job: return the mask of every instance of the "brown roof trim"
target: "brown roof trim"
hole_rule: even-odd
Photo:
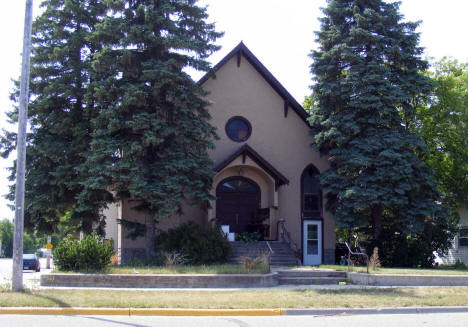
[[[244,159],[246,155],[250,158],[269,174],[275,181],[275,188],[285,184],[289,184],[289,180],[261,156],[252,148],[247,144],[242,145],[242,146],[213,168],[215,172],[219,172],[228,166],[234,160],[241,155],[242,155]]]
[[[230,52],[197,82],[201,85],[211,77],[215,77],[215,72],[233,57],[233,56],[242,54],[257,71],[284,100],[299,116],[306,124],[306,125],[310,127],[309,123],[307,122],[308,114],[303,108],[282,85],[255,56],[245,45],[242,41]]]

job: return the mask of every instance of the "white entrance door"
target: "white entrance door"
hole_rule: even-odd
[[[305,220],[303,223],[303,265],[317,265],[322,263],[322,221]]]

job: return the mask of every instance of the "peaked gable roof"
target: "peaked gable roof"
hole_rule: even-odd
[[[289,180],[261,156],[251,147],[247,144],[244,144],[238,149],[217,165],[213,168],[215,172],[219,172],[226,167],[237,158],[242,155],[243,157],[243,162],[245,162],[245,157],[247,156],[250,158],[269,174],[275,181],[276,188],[280,186],[285,184],[289,184]]]
[[[215,77],[215,72],[217,71],[234,56],[237,56],[238,67],[240,64],[242,54],[247,60],[268,83],[284,100],[284,108],[285,116],[287,116],[287,111],[289,106],[293,109],[306,124],[308,126],[310,126],[307,121],[308,115],[304,109],[271,73],[246,46],[242,41],[238,45],[213,67],[213,69],[206,73],[198,82],[201,85],[207,81],[211,77]]]

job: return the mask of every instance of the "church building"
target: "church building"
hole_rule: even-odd
[[[211,104],[209,110],[212,117],[211,124],[217,127],[219,139],[214,141],[215,148],[209,151],[215,173],[211,191],[216,198],[209,209],[185,205],[182,215],[159,221],[156,228],[167,229],[191,220],[203,226],[220,225],[232,235],[250,231],[255,224],[266,241],[278,241],[280,233],[289,233],[291,243],[296,247],[299,257],[304,265],[330,264],[335,262],[335,226],[331,213],[325,210],[325,198],[318,183],[317,174],[329,168],[328,160],[310,147],[312,140],[306,112],[302,107],[245,45],[241,42],[214,67],[214,73],[207,73],[199,82],[209,93],[207,97]],[[122,262],[127,262],[145,254],[145,240],[143,236],[133,240],[126,237],[128,231],[121,225],[116,223],[118,218],[145,224],[144,214],[132,210],[132,204],[125,200],[109,207],[104,213],[107,218],[106,238],[113,237]]]

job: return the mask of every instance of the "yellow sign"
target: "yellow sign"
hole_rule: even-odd
[[[46,249],[52,249],[53,247],[53,246],[49,241],[45,246]]]

